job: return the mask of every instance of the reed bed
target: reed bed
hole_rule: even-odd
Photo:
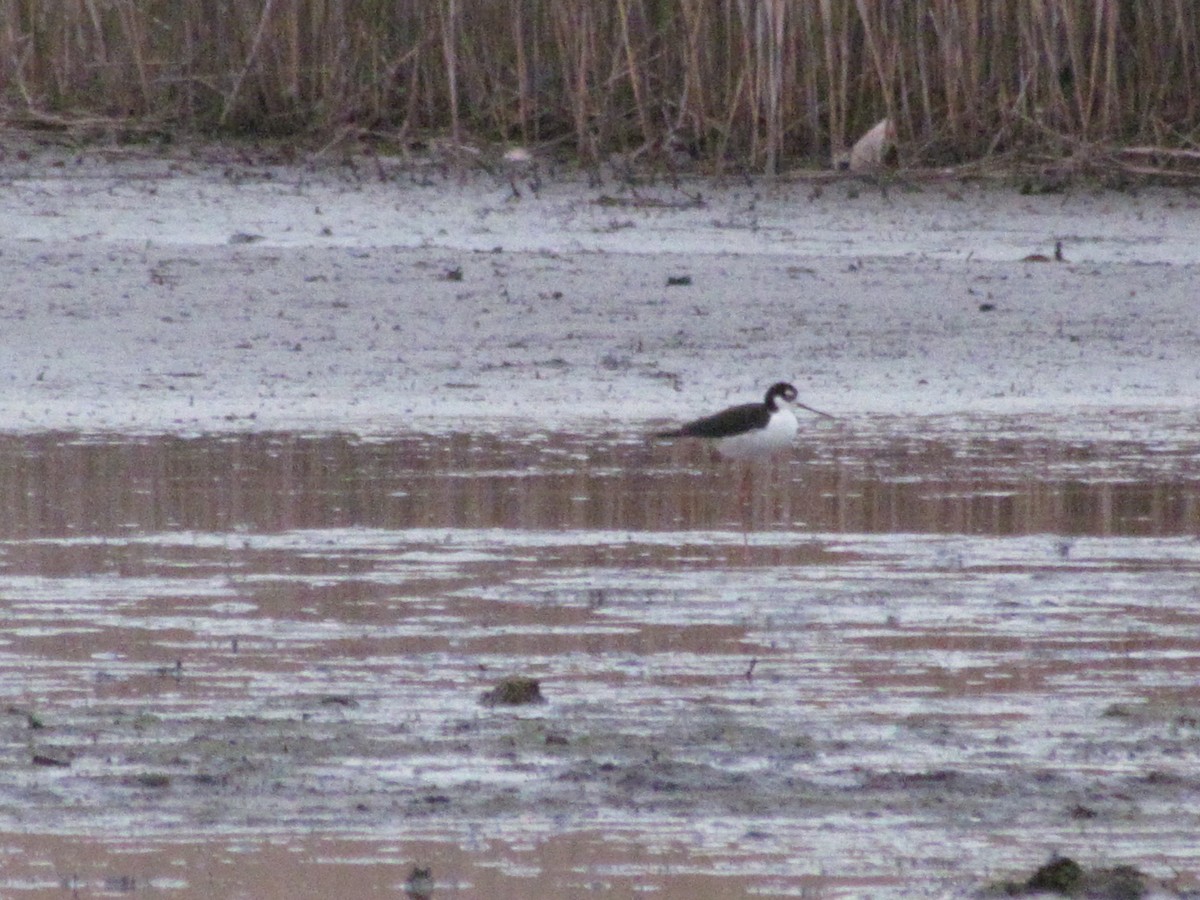
[[[61,127],[105,122],[132,129],[330,138],[345,133],[382,135],[400,142],[433,132],[457,141],[564,147],[586,163],[616,152],[653,157],[682,150],[708,163],[771,171],[802,162],[827,161],[885,115],[894,121],[908,164],[963,161],[1006,152],[1065,153],[1085,146],[1136,144],[1190,150],[1200,132],[1200,4],[1189,0],[468,0],[0,0],[0,110],[8,123]]]

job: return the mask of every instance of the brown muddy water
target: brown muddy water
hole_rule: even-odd
[[[242,434],[184,437],[54,434],[0,436],[0,678],[6,699],[0,767],[0,897],[482,897],[969,896],[999,879],[1023,876],[1056,851],[1088,864],[1134,864],[1171,896],[1195,890],[1200,859],[1200,443],[1189,422],[1107,437],[1003,421],[844,424],[811,432],[794,460],[763,468],[734,469],[689,446],[649,445],[636,433],[412,434],[374,440],[343,435]],[[539,679],[543,704],[484,706],[481,695],[511,674]],[[431,870],[428,885],[408,880],[414,866]]]

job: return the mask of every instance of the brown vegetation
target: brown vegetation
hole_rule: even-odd
[[[89,122],[145,130],[315,135],[380,134],[403,141],[433,131],[454,139],[562,146],[587,161],[620,151],[653,159],[667,149],[709,161],[771,171],[796,160],[828,161],[884,116],[896,124],[905,163],[947,162],[1030,148],[1061,155],[1099,144],[1138,143],[1153,148],[1191,148],[1200,122],[1200,8],[1190,0],[911,0],[189,0],[0,0],[0,109],[8,123],[65,126]]]

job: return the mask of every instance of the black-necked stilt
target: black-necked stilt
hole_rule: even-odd
[[[792,408],[797,407],[828,418],[835,418],[829,414],[797,402],[798,393],[794,386],[785,382],[778,382],[770,387],[763,402],[737,405],[686,424],[677,429],[656,433],[657,438],[694,437],[713,441],[719,453],[728,459],[747,460],[767,457],[790,448],[799,425]]]

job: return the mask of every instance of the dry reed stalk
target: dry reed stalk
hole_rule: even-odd
[[[971,92],[970,79],[964,61],[969,29],[964,22],[974,20],[975,16],[967,16],[963,8],[974,4],[977,0],[966,0],[961,4],[955,0],[932,0],[929,16],[934,34],[934,44],[938,51],[937,70],[930,77],[937,79],[943,100],[943,127],[952,142],[960,141],[970,128],[964,117],[970,112],[962,99]]]
[[[512,29],[514,42],[517,88],[518,119],[522,143],[528,144],[535,139],[536,133],[533,114],[534,104],[531,92],[531,73],[525,37],[525,24],[522,4],[517,4],[513,10]]]
[[[741,89],[746,93],[744,104],[748,120],[749,143],[748,152],[751,159],[761,158],[764,139],[761,132],[761,121],[762,71],[759,62],[759,44],[755,41],[757,21],[752,0],[737,0],[737,25],[740,36],[742,67],[742,76],[739,80]],[[735,126],[735,120],[731,120],[731,128]]]
[[[829,129],[833,155],[843,153],[847,139],[849,60],[848,30],[839,23],[832,0],[821,0],[820,4],[822,33],[824,46],[827,90],[826,94],[829,111]]]
[[[761,100],[766,125],[764,169],[769,176],[778,172],[779,158],[782,154],[785,128],[783,120],[783,64],[785,21],[785,5],[783,0],[760,0],[756,28],[761,71],[760,86],[764,95]]]
[[[679,90],[679,99],[669,129],[673,134],[688,133],[698,142],[706,140],[710,131],[704,100],[704,74],[701,70],[698,18],[693,14],[695,4],[684,1],[678,9],[678,29],[681,40],[679,62],[682,80]]]
[[[443,54],[447,84],[451,137],[456,146],[461,145],[462,141],[459,113],[458,72],[458,0],[440,0],[438,7],[440,20]]]
[[[892,106],[887,88],[889,84],[889,74],[883,58],[884,52],[881,44],[882,36],[877,35],[871,9],[868,8],[867,0],[855,0],[860,20],[862,24],[864,41],[868,52],[869,62],[874,68],[878,88],[883,94],[887,108],[887,113],[889,120],[893,114]]]
[[[617,0],[616,4],[620,23],[621,46],[624,51],[627,69],[627,77],[631,88],[635,109],[637,114],[642,135],[647,137],[653,133],[654,129],[651,123],[645,100],[644,77],[640,70],[638,55],[634,49],[630,34],[629,0]]]
[[[264,7],[258,19],[258,23],[251,42],[249,50],[235,76],[231,87],[226,95],[222,111],[218,120],[218,125],[222,126],[227,123],[238,99],[243,83],[255,62],[270,20],[275,0],[265,0]]]
[[[0,11],[4,25],[0,30],[0,64],[4,77],[0,79],[0,84],[10,84],[27,105],[30,99],[24,76],[28,58],[28,41],[25,35],[18,31],[18,21],[15,0],[1,0]]]
[[[1086,38],[1083,32],[1080,10],[1070,3],[1065,1],[1059,5],[1059,13],[1062,19],[1071,76],[1073,108],[1070,127],[1077,128],[1085,140],[1094,138],[1091,126],[1092,114],[1092,106],[1091,73],[1086,62],[1087,55]]]
[[[600,159],[600,144],[594,131],[599,119],[593,119],[594,98],[592,93],[597,87],[598,74],[594,69],[598,55],[595,14],[592,5],[586,0],[564,0],[551,6],[551,15],[554,20],[556,45],[573,126],[577,153],[585,161],[594,162]]]
[[[288,97],[299,98],[304,95],[304,87],[302,83],[301,16],[298,6],[295,2],[289,2],[281,12],[277,28],[280,36],[279,45],[280,84]],[[314,9],[321,9],[320,5],[314,4]]]
[[[1172,24],[1171,33],[1179,38],[1178,58],[1194,61],[1191,66],[1184,65],[1178,90],[1185,99],[1186,108],[1183,112],[1182,120],[1195,123],[1200,117],[1200,111],[1197,107],[1200,102],[1200,67],[1195,64],[1195,60],[1200,60],[1200,12],[1191,0],[1175,0],[1175,20]]]
[[[796,107],[794,128],[799,133],[808,135],[808,144],[825,143],[824,136],[828,133],[822,122],[822,100],[817,77],[819,70],[811,61],[820,59],[820,48],[817,33],[813,26],[813,16],[800,18],[793,17],[792,26],[793,85]]]

